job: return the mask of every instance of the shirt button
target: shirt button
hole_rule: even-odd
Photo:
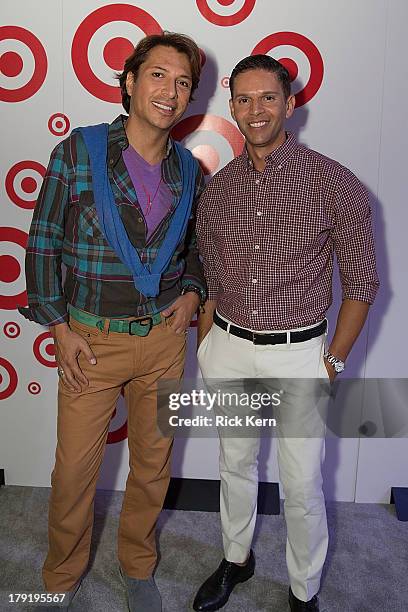
[[[258,179],[256,179],[255,182],[258,186],[260,184],[260,180]]]
[[[258,310],[253,310],[252,313],[253,315],[257,315],[258,314]]]
[[[278,165],[278,169],[281,170],[282,169],[282,165]]]
[[[252,281],[253,284],[256,284],[258,282],[257,279],[253,278]]]
[[[254,248],[255,250],[259,250],[260,248],[260,246],[259,245],[255,245]]]
[[[263,212],[262,214],[262,211],[257,211],[256,215],[257,213],[257,216],[262,216]]]
[[[142,217],[138,217],[138,221],[139,223],[143,223],[143,218]]]
[[[111,165],[115,164],[114,163],[114,159],[112,158],[110,158],[109,163]]]

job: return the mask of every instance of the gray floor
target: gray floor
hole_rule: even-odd
[[[368,504],[330,503],[327,508],[331,539],[320,598],[322,611],[339,612],[406,612],[408,608],[408,523],[398,522],[393,506]],[[190,610],[195,591],[202,581],[215,569],[221,558],[221,540],[218,514],[196,512],[166,511],[160,516],[159,543],[161,558],[156,577],[164,601],[164,612],[181,612]],[[0,610],[33,610],[34,606],[7,605],[6,593],[42,592],[41,565],[46,552],[47,504],[49,489],[9,486],[0,489]],[[75,612],[127,611],[126,602],[117,567],[116,552],[116,534],[122,494],[118,492],[98,491],[96,505],[96,516],[90,569],[72,607]],[[228,612],[287,612],[287,576],[285,562],[285,523],[281,516],[259,516],[254,547],[257,563],[256,574],[250,581],[236,588],[224,610]]]

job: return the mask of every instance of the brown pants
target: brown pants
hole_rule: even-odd
[[[161,437],[157,427],[157,382],[161,379],[180,380],[183,374],[186,342],[184,334],[177,335],[165,320],[153,327],[148,336],[142,337],[119,333],[106,333],[71,320],[70,325],[73,330],[87,339],[97,359],[97,364],[93,366],[80,354],[78,363],[89,381],[89,386],[80,393],[70,392],[59,382],[56,463],[51,477],[52,487],[49,508],[49,551],[43,567],[43,577],[46,590],[52,592],[67,592],[78,582],[87,567],[93,523],[96,485],[105,447],[111,417],[123,386],[128,412],[128,437],[130,468],[120,519],[118,542],[119,563],[126,574],[136,578],[146,578],[151,575],[156,562],[155,525],[163,504],[170,478],[170,457],[173,439]]]

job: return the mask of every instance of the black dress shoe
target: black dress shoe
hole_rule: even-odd
[[[313,598],[306,602],[300,600],[295,596],[289,587],[289,603],[291,612],[319,612],[319,604],[317,595],[314,595]]]
[[[226,604],[233,589],[239,583],[245,582],[253,576],[255,567],[255,559],[252,549],[245,567],[223,559],[217,570],[205,581],[198,591],[193,604],[193,609],[198,612],[210,612],[215,611],[221,608]]]

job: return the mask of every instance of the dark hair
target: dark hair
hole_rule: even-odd
[[[149,53],[155,46],[161,46],[172,47],[181,53],[183,53],[188,57],[191,69],[192,77],[192,86],[190,96],[190,100],[199,83],[201,70],[201,56],[199,48],[191,38],[182,34],[164,31],[162,34],[155,34],[144,37],[136,46],[131,56],[128,57],[125,62],[123,72],[116,75],[120,84],[122,99],[122,104],[126,112],[129,113],[130,105],[130,97],[127,92],[126,87],[126,79],[129,72],[133,73],[136,80],[139,68],[147,59]]]
[[[243,72],[251,70],[259,70],[259,69],[274,73],[281,84],[286,99],[288,99],[291,94],[291,84],[289,72],[283,65],[268,55],[258,54],[243,58],[234,68],[229,79],[229,85],[232,98],[233,96],[233,88],[235,79],[237,75]]]

